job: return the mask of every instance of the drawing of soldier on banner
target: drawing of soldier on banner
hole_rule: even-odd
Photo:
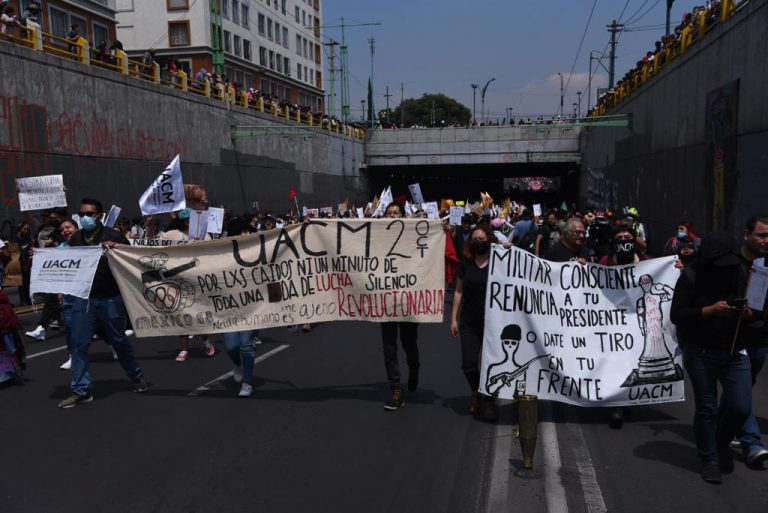
[[[522,330],[518,324],[508,324],[502,331],[500,337],[502,350],[504,354],[504,359],[488,366],[485,389],[488,394],[496,398],[502,388],[514,386],[514,396],[517,397],[525,394],[526,386],[527,370],[532,363],[540,359],[548,357],[550,354],[537,355],[521,365],[517,360],[517,353],[520,347],[522,338]],[[536,342],[537,335],[531,330],[526,337],[527,341],[532,344]]]
[[[143,297],[156,312],[167,314],[183,310],[187,307],[193,305],[195,300],[195,290],[194,285],[180,278],[171,279],[175,276],[198,265],[198,261],[196,258],[185,264],[169,269],[165,266],[169,257],[164,253],[157,253],[150,256],[141,257],[138,262],[144,270],[141,274],[141,280],[144,287],[143,292]]]
[[[664,318],[662,308],[663,303],[672,301],[673,288],[665,284],[653,282],[653,278],[649,274],[640,276],[639,283],[644,295],[636,301],[639,328],[644,338],[644,344],[637,368],[633,370],[622,385],[623,387],[679,381],[684,379],[682,368],[674,362],[674,358],[667,345],[663,328]]]

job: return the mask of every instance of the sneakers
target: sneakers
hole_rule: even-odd
[[[307,332],[311,331],[312,327],[312,325],[308,323],[306,323],[302,325],[302,330],[303,332]]]
[[[75,407],[75,406],[93,401],[93,396],[89,393],[83,396],[73,393],[65,399],[58,403],[58,407],[64,409]]]
[[[59,368],[63,370],[70,370],[71,368],[72,361],[71,356],[67,361],[62,364]]]
[[[247,397],[251,396],[253,392],[253,388],[252,385],[246,382],[242,382],[241,388],[238,394],[238,397]]]
[[[46,340],[46,336],[45,329],[42,325],[38,325],[36,329],[32,331],[26,332],[26,336],[37,340],[42,341]]]
[[[763,447],[756,447],[748,453],[745,458],[747,465],[756,467],[761,466],[763,462],[768,461],[768,451]]]
[[[417,366],[409,369],[408,386],[408,390],[412,392],[418,388],[419,378],[419,367]]]
[[[615,429],[621,429],[624,421],[624,417],[622,409],[619,407],[617,408],[612,408],[610,412],[609,420],[609,424],[610,428]]]
[[[236,365],[233,370],[233,380],[237,383],[242,383],[244,376],[243,370],[241,365]]]
[[[185,362],[188,356],[188,352],[184,350],[180,351],[175,359],[176,362]]]
[[[132,380],[133,386],[133,393],[143,393],[147,391],[149,387],[145,380],[143,376],[141,376]]]
[[[49,328],[53,330],[59,330],[61,327],[61,325],[58,320],[54,320],[49,323],[48,328]]]
[[[402,408],[405,404],[403,397],[402,390],[399,388],[392,388],[392,397],[389,402],[385,403],[384,409],[388,411],[394,411]]]
[[[215,352],[215,348],[213,344],[209,341],[206,338],[203,342],[206,356],[210,357],[214,356]]]
[[[263,343],[261,339],[256,334],[253,339],[253,343],[257,345]]]
[[[134,330],[130,329],[128,329],[124,332],[126,337],[130,337],[134,335]]]
[[[720,471],[725,474],[729,474],[733,472],[735,468],[733,454],[730,449],[728,445],[724,447],[719,447],[717,451],[719,466]]]
[[[700,472],[702,479],[707,482],[713,484],[719,484],[723,482],[723,478],[719,468],[717,464],[713,463],[705,463]]]
[[[110,346],[111,348],[111,349],[113,360],[118,360],[118,356],[114,348]]]

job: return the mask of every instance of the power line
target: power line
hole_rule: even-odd
[[[597,2],[597,0],[594,0],[592,8],[584,30],[575,56],[568,77],[566,84],[563,90],[563,95],[567,90],[568,86],[577,62],[582,47],[594,13]]]
[[[652,11],[654,8],[659,2],[659,0],[656,0],[645,12],[638,17],[637,18],[631,17],[630,18],[627,22],[626,21],[624,25],[637,23],[639,21]],[[645,1],[643,5],[645,5],[646,4],[648,0]],[[642,5],[641,8],[642,10]]]

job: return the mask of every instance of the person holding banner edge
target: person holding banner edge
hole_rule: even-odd
[[[133,391],[137,393],[147,392],[148,388],[141,369],[133,353],[132,343],[125,333],[126,317],[126,310],[116,282],[108,263],[106,256],[102,255],[96,271],[88,300],[75,298],[72,307],[72,325],[71,338],[72,376],[70,386],[72,393],[58,404],[58,408],[70,408],[92,401],[91,382],[88,352],[94,333],[98,327],[117,354],[121,364],[132,384]],[[97,220],[103,212],[102,204],[96,199],[82,198],[79,210],[81,229],[70,237],[71,247],[101,245],[108,249],[118,244],[129,244],[124,236],[115,230],[104,226]]]
[[[388,411],[395,411],[402,407],[405,403],[400,382],[401,378],[397,352],[397,337],[399,329],[401,344],[406,355],[409,372],[408,383],[408,390],[413,391],[417,389],[420,363],[417,336],[418,323],[409,322],[384,322],[380,324],[385,368],[392,395],[390,401],[385,404],[384,409]],[[385,208],[384,218],[405,218],[405,209],[401,203],[392,202]]]
[[[453,337],[460,336],[462,360],[462,369],[472,394],[469,407],[469,413],[474,415],[480,413],[483,419],[489,422],[494,422],[499,418],[494,398],[480,393],[480,369],[484,330],[485,302],[488,274],[489,258],[491,243],[499,243],[489,226],[479,225],[472,229],[464,246],[452,303],[450,331]]]

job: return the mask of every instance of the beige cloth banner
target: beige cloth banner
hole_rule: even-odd
[[[340,320],[442,322],[444,301],[444,234],[439,220],[405,219],[349,220],[317,220],[263,233],[161,248],[120,245],[108,253],[109,262],[124,299],[137,337],[216,333]]]

